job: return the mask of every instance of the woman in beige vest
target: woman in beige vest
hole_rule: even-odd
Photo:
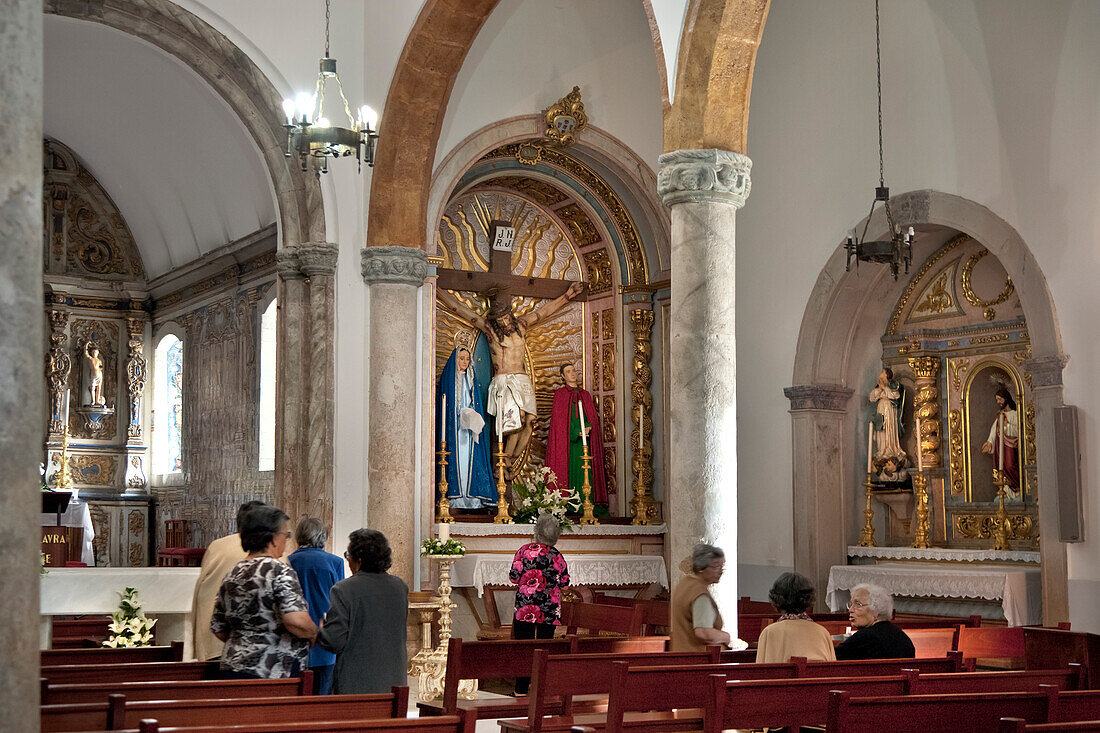
[[[718,582],[723,574],[725,561],[723,550],[711,545],[700,543],[693,548],[691,559],[691,573],[684,576],[673,591],[671,602],[671,651],[702,651],[709,644],[729,645],[731,638],[723,629],[723,621],[716,604],[709,592],[709,586]]]
[[[826,628],[812,621],[807,613],[815,601],[815,590],[810,580],[801,574],[788,572],[778,577],[769,593],[769,600],[781,615],[777,621],[764,627],[759,638],[756,662],[788,662],[792,656],[805,657],[812,661],[834,661],[835,657],[832,639]]]

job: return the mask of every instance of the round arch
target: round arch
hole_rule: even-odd
[[[839,243],[822,270],[807,303],[797,340],[792,387],[785,391],[791,402],[793,471],[795,568],[824,585],[830,566],[846,563],[846,546],[857,531],[858,517],[850,487],[858,472],[855,439],[859,411],[851,398],[867,363],[882,356],[879,339],[908,280],[893,281],[887,267],[845,272],[845,248]],[[1065,364],[1054,301],[1042,273],[1027,244],[1009,224],[982,205],[955,195],[924,189],[896,196],[890,201],[899,226],[932,232],[966,233],[996,256],[1015,284],[1028,325],[1033,357],[1022,366],[1033,375],[1037,407],[1038,485],[1055,487],[1053,420],[1048,408],[1062,405],[1062,369]],[[1066,549],[1057,539],[1058,506],[1052,493],[1039,502],[1043,584],[1043,611],[1045,623],[1068,619]],[[919,263],[942,244],[942,238],[929,234],[918,237],[913,259]],[[877,239],[889,236],[884,213],[880,208],[870,220],[868,236]]]

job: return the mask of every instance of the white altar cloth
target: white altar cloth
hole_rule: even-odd
[[[895,596],[993,600],[1000,600],[1008,625],[1017,626],[1041,623],[1041,574],[1038,568],[994,567],[951,567],[894,563],[872,565],[831,566],[825,600],[833,612],[840,611],[846,604],[849,589],[861,583],[872,583],[883,587]]]
[[[465,522],[455,522],[450,524],[449,531],[452,536],[499,536],[508,535],[533,536],[534,524],[500,524]],[[643,525],[598,524],[594,525],[579,526],[570,532],[563,532],[563,537],[578,535],[585,536],[657,535],[667,533],[667,525]],[[440,525],[436,524],[435,530],[437,537]]]
[[[179,640],[185,643],[184,659],[190,658],[192,597],[201,568],[132,567],[106,567],[102,568],[51,568],[40,580],[40,613],[42,617],[41,641],[48,645],[50,637],[50,617],[54,615],[109,614],[119,609],[119,593],[126,587],[135,587],[143,610],[148,616],[157,618],[157,643],[164,644]]]
[[[663,587],[668,588],[667,570],[663,557],[647,555],[601,554],[571,554],[565,556],[572,585],[591,585],[608,586],[658,583]],[[511,555],[474,553],[466,555],[453,564],[451,583],[452,587],[476,587],[480,597],[486,585],[511,585],[508,576],[512,561]]]
[[[82,540],[81,561],[89,567],[94,567],[95,563],[93,551],[93,542],[95,535],[90,513],[89,505],[77,498],[72,498],[69,502],[66,511],[61,514],[61,526],[68,527],[79,527],[83,529]],[[57,513],[41,513],[41,526],[57,526]]]
[[[912,559],[957,562],[1027,563],[1038,565],[1040,561],[1040,552],[1021,550],[1000,551],[989,549],[917,548],[907,547],[870,547],[848,546],[848,557],[864,557],[894,560],[908,560]]]

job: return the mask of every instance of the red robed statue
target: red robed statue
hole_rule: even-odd
[[[594,504],[607,505],[608,501],[603,461],[603,449],[599,418],[591,394],[580,386],[579,374],[573,364],[564,364],[560,370],[565,384],[554,392],[547,444],[545,463],[557,476],[559,489],[568,485],[581,498],[583,479],[582,446],[577,405],[582,405],[591,459],[589,481],[592,488],[592,500]]]

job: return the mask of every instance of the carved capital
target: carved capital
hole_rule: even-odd
[[[743,154],[715,149],[681,150],[663,154],[659,157],[658,192],[666,206],[687,202],[714,202],[727,203],[740,208],[746,202],[751,186],[751,160]]]
[[[1025,370],[1032,375],[1032,384],[1033,388],[1057,386],[1062,386],[1062,372],[1070,357],[1065,355],[1049,356],[1025,360],[1022,365]]]
[[[362,249],[362,275],[365,283],[369,285],[381,283],[403,284],[421,286],[427,277],[428,265],[426,252],[418,248],[398,246],[376,246]]]
[[[284,280],[295,280],[304,279],[305,275],[302,271],[298,255],[298,250],[297,246],[288,246],[276,252],[276,261],[278,276]]]
[[[338,244],[326,242],[307,242],[297,246],[297,255],[301,271],[308,277],[323,276],[333,276],[335,272],[338,258]]]
[[[917,356],[908,358],[909,365],[918,379],[933,379],[937,377],[940,365],[938,357],[930,356]]]
[[[840,385],[805,385],[784,388],[784,394],[790,401],[792,410],[816,410],[845,411],[854,390]]]

